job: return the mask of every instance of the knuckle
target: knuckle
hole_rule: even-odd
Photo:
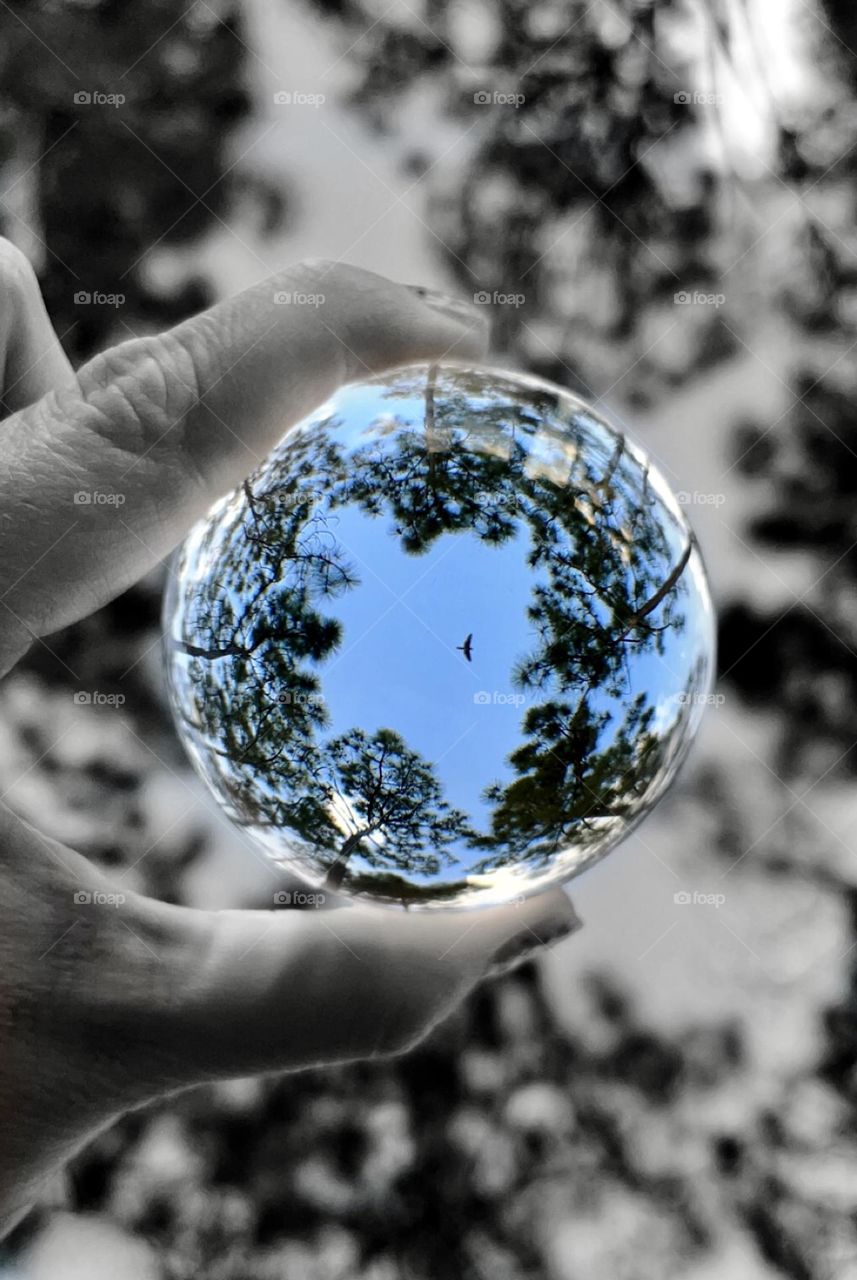
[[[168,334],[155,338],[134,339],[102,353],[81,369],[78,376],[79,410],[85,427],[115,449],[138,460],[145,457],[157,464],[184,451],[186,416],[199,397],[195,363],[187,348]]]
[[[352,280],[367,275],[361,269],[333,258],[312,257],[301,261],[293,270],[298,276],[309,281],[318,282],[325,281],[329,284],[337,285],[347,280]]]
[[[0,273],[4,277],[8,274],[15,277],[32,278],[35,274],[28,258],[18,247],[5,237],[0,236]]]
[[[299,273],[311,276],[324,275],[336,269],[341,265],[337,260],[319,257],[312,257],[302,260],[294,269]]]
[[[0,288],[6,296],[11,294],[14,301],[25,301],[39,292],[35,270],[26,255],[8,239],[0,236]]]

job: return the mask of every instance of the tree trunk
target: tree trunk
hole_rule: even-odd
[[[367,831],[361,831],[348,837],[344,843],[336,859],[329,869],[322,887],[334,891],[339,889],[344,879],[350,857],[354,850],[367,833]]]
[[[666,580],[654,595],[633,615],[628,630],[636,625],[653,611],[665,598],[677,583],[688,563],[693,547],[693,539],[690,539],[680,560]]]

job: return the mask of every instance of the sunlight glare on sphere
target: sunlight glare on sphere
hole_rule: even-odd
[[[452,363],[415,366],[347,387],[298,425],[252,475],[193,528],[178,554],[164,612],[168,683],[179,733],[197,770],[232,819],[275,861],[300,874],[311,886],[402,906],[467,906],[512,900],[568,879],[607,853],[663,794],[688,747],[708,696],[713,667],[713,619],[703,567],[689,526],[661,476],[639,449],[574,396],[542,379]]]

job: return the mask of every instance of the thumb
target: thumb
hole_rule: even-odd
[[[410,913],[353,905],[332,912],[202,912],[125,894],[79,854],[46,837],[0,805],[0,1227],[0,1231],[32,1197],[45,1177],[123,1111],[195,1083],[405,1051],[422,1037],[495,965],[571,932],[578,924],[571,904],[560,889],[512,906],[453,912]]]
[[[419,1041],[485,976],[573,931],[579,923],[566,893],[557,889],[516,905],[463,911],[404,912],[352,903],[337,911],[223,912],[211,919],[201,951],[198,936],[189,953],[193,980],[182,982],[184,996],[165,1020],[163,1045],[175,1042],[177,1083],[278,1070],[403,1052]]]
[[[514,905],[461,911],[408,912],[347,902],[338,910],[204,912],[110,891],[93,867],[82,882],[101,885],[88,896],[93,901],[122,897],[121,905],[108,911],[74,910],[80,925],[58,937],[46,959],[64,975],[58,987],[75,988],[72,1042],[62,1050],[74,1058],[83,1046],[100,1042],[108,1047],[110,1066],[101,1094],[118,1110],[197,1083],[405,1052],[423,1038],[483,978],[574,931],[580,924],[569,898],[558,888]],[[52,1026],[66,1025],[66,1016],[55,1010]]]

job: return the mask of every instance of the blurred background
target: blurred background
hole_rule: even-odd
[[[857,222],[857,15],[844,0],[247,0],[19,3],[0,6],[0,230],[32,257],[62,342],[76,362],[115,341],[155,330],[306,255],[341,258],[398,278],[455,292],[491,309],[497,360],[550,377],[597,402],[651,451],[685,504],[707,559],[720,616],[720,686],[690,760],[667,800],[620,849],[572,886],[586,928],[542,960],[484,987],[427,1045],[404,1059],[203,1089],[122,1121],[87,1150],[4,1247],[0,1275],[17,1280],[659,1280],[850,1280],[857,1275],[857,858],[857,595]],[[151,576],[96,616],[38,645],[0,689],[0,793],[32,821],[88,854],[129,887],[196,906],[270,904],[273,877],[213,808],[183,757],[165,703],[158,648],[162,575]],[[80,687],[111,696],[81,705]]]

